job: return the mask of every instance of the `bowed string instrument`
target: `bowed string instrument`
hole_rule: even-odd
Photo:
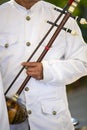
[[[49,50],[53,43],[56,38],[56,36],[57,38],[62,29],[64,30],[68,30],[68,32],[70,32],[72,31],[65,28],[64,27],[65,24],[69,18],[70,17],[72,17],[72,14],[80,1],[81,0],[69,0],[68,2],[59,15],[56,19],[54,23],[53,23],[49,21],[47,21],[48,23],[52,25],[48,31],[42,39],[36,48],[30,56],[28,60],[26,61],[29,62],[30,60],[36,52],[46,38],[55,26],[57,26],[57,27],[53,35],[50,39],[45,48],[44,49],[36,62],[41,62],[44,57]],[[26,85],[29,81],[31,77],[32,76],[26,76],[25,80],[22,83],[18,90],[14,96],[10,98],[7,96],[6,96],[8,92],[17,79],[21,73],[25,68],[26,67],[22,67],[22,68],[16,76],[6,91],[4,95],[5,95],[7,108],[8,112],[9,123],[12,124],[18,124],[23,122],[24,121],[25,121],[28,116],[26,108],[24,105],[18,102],[19,97]],[[62,15],[63,17],[60,24],[58,26],[57,23],[58,21],[61,17]],[[55,10],[57,10],[56,7]]]

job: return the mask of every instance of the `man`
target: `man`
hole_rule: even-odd
[[[10,125],[10,130],[28,130],[30,125],[30,130],[74,130],[72,123],[67,101],[66,90],[66,85],[71,83],[75,81],[81,77],[87,75],[87,46],[82,39],[82,36],[80,30],[75,21],[71,17],[64,26],[73,30],[75,29],[78,35],[73,36],[69,33],[65,32],[63,29],[55,40],[52,46],[41,62],[36,62],[42,52],[55,31],[56,26],[42,44],[34,55],[29,62],[26,62],[37,46],[38,44],[44,36],[51,26],[51,25],[46,22],[48,20],[54,22],[57,17],[58,17],[59,13],[54,10],[55,6],[51,4],[41,0],[12,0],[0,6],[0,19],[1,24],[0,29],[0,68],[2,81],[3,85],[0,86],[3,87],[5,93],[7,89],[14,79],[15,77],[23,66],[28,69],[24,69],[11,88],[7,94],[7,96],[12,97],[17,91],[27,75],[31,76],[31,78],[22,92],[19,98],[22,103],[25,104],[29,116],[27,121],[17,125]],[[5,117],[6,113],[5,114],[0,121],[3,122]],[[3,130],[3,124],[1,123],[0,130]],[[8,120],[4,121],[8,124]],[[59,24],[60,20],[56,23]],[[1,117],[1,111],[0,112],[0,119]],[[3,102],[3,103],[5,107],[5,103]],[[1,110],[4,108],[0,108]],[[3,113],[4,114],[4,110]]]

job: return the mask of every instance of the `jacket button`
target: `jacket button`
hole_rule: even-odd
[[[55,115],[58,113],[55,111],[53,111],[52,114]]]
[[[25,91],[29,91],[29,88],[27,87],[26,86]]]
[[[28,17],[27,15],[26,20],[29,21],[30,19],[29,15]]]
[[[26,112],[30,115],[32,112],[33,111],[29,110]]]
[[[31,45],[30,42],[26,42],[26,45],[29,46]]]
[[[7,43],[3,46],[6,48],[10,47],[9,46],[9,44]]]

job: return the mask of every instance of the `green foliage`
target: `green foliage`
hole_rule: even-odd
[[[8,0],[0,0],[0,4],[4,3],[5,2],[10,1]]]

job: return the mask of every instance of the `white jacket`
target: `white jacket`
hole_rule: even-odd
[[[71,118],[68,106],[66,94],[66,85],[74,82],[81,77],[87,75],[87,46],[84,42],[79,28],[74,20],[71,17],[64,26],[77,31],[78,35],[74,36],[62,30],[54,42],[54,43],[42,61],[44,74],[44,79],[39,81],[32,78],[30,80],[26,86],[29,88],[29,92],[24,89],[20,97],[25,104],[28,111],[31,110],[31,114],[29,116],[29,122],[31,130],[74,130],[73,126],[71,122]],[[19,5],[13,0],[12,0],[0,6],[0,20],[1,24],[0,29],[0,68],[2,81],[3,85],[1,83],[0,87],[6,91],[8,87],[22,67],[21,64],[23,61],[27,61],[28,58],[32,53],[46,33],[49,29],[51,25],[46,22],[48,20],[54,22],[60,12],[57,12],[53,9],[55,6],[49,3],[42,1],[37,2],[30,10],[27,10],[23,7]],[[22,83],[26,76],[26,71],[24,70],[21,75],[10,90],[8,96],[14,95]],[[38,58],[56,29],[56,26],[50,34],[42,44],[34,56],[30,61],[37,61]],[[6,113],[2,112],[3,108],[0,107],[0,122],[4,122],[8,124],[8,120],[3,120],[7,115]],[[9,130],[7,127],[3,129],[3,123],[0,124],[0,130]],[[26,20],[26,16],[30,16],[30,20]],[[0,91],[2,99],[4,94]],[[1,115],[3,114],[3,119],[2,119]],[[59,24],[61,20],[57,23]],[[4,106],[6,107],[3,101]]]

